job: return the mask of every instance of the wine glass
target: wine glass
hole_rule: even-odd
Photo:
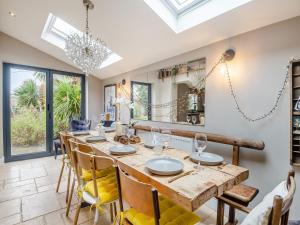
[[[196,133],[194,139],[194,145],[197,150],[199,161],[197,167],[198,170],[200,170],[200,158],[201,154],[205,149],[207,146],[207,138],[206,134],[202,133]]]
[[[161,141],[163,145],[163,147],[166,151],[170,146],[171,138],[171,131],[167,129],[165,129],[161,131],[161,135],[162,133],[161,137],[162,141]]]
[[[188,123],[190,123],[191,118],[190,115],[187,115],[186,118]]]
[[[130,137],[134,135],[134,129],[132,128],[127,128],[126,132],[126,136],[127,136],[129,140],[130,138]]]
[[[193,125],[195,125],[197,120],[196,116],[193,115],[192,117],[192,121]]]
[[[158,136],[160,129],[158,127],[152,126],[151,129],[152,143],[154,146],[158,144],[159,140],[158,141]]]

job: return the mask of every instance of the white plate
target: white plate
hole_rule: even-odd
[[[84,139],[88,142],[93,142],[106,141],[106,138],[102,136],[89,136]]]
[[[175,175],[180,173],[183,171],[184,165],[181,161],[175,159],[169,158],[155,158],[157,159],[152,159],[146,162],[146,167],[151,173],[159,175]]]
[[[207,152],[202,152],[199,158],[199,155],[197,153],[193,153],[190,157],[190,160],[196,163],[198,163],[200,159],[200,163],[202,165],[211,165],[209,166],[219,165],[223,163],[224,159],[222,156],[215,154]]]
[[[136,152],[136,148],[130,145],[115,145],[117,146],[113,146],[109,148],[110,153],[114,155],[121,155],[132,154]]]
[[[84,135],[89,135],[90,133],[90,131],[86,130],[84,131],[74,131],[70,133],[73,133],[71,134],[75,136]]]
[[[144,147],[151,149],[155,148],[154,147],[154,144],[153,144],[150,142],[146,143],[144,143]]]
[[[114,127],[104,127],[105,132],[107,133],[111,132],[115,132],[116,130],[116,128]]]

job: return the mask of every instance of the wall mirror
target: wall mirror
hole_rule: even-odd
[[[114,102],[117,95],[117,91],[116,84],[110,84],[112,85],[108,85],[104,86],[104,110],[105,114],[109,113],[110,117],[109,120],[114,121],[116,120],[116,108]]]
[[[206,71],[206,62],[205,58],[201,58],[184,63],[153,71],[149,71],[131,78],[131,118],[135,120],[147,120],[163,122],[186,124],[187,125],[204,125],[205,117],[205,84],[204,79]]]

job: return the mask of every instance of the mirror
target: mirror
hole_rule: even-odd
[[[205,117],[205,86],[206,62],[205,58],[195,60],[161,69],[144,73],[131,78],[131,118],[135,120],[150,120],[154,121],[196,125],[204,125]]]

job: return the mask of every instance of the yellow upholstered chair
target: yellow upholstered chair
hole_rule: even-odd
[[[152,187],[151,185],[144,183],[138,181],[126,174],[118,167],[116,167],[116,171],[118,184],[118,188],[120,208],[120,212],[117,219],[120,225],[126,224],[139,225],[176,225],[180,224],[183,225],[193,225],[199,222],[200,218],[195,214],[186,210],[170,201],[162,196],[159,196],[157,190]],[[125,200],[129,204],[130,208],[124,211],[123,200]]]
[[[72,138],[65,132],[60,132],[61,145],[62,153],[62,165],[58,181],[56,189],[56,193],[57,191],[58,193],[61,182],[61,181],[65,166],[69,167],[68,168],[67,189],[66,198],[66,202],[68,202],[69,193],[71,176],[72,169],[71,160],[71,151],[68,139]]]
[[[78,220],[81,204],[82,202],[86,202],[90,204],[96,208],[95,217],[95,223],[97,223],[99,216],[99,211],[101,211],[103,205],[109,204],[111,209],[111,220],[115,214],[116,216],[116,201],[118,198],[116,176],[114,168],[114,160],[108,157],[97,156],[77,150],[73,152],[73,160],[75,164],[76,172],[78,181],[78,193],[79,199],[75,216],[74,221],[74,225],[76,225]],[[82,169],[84,169],[91,172],[92,176],[92,180],[88,181],[84,180],[81,174]],[[107,171],[106,174],[99,178],[97,177],[96,172],[98,171]]]

